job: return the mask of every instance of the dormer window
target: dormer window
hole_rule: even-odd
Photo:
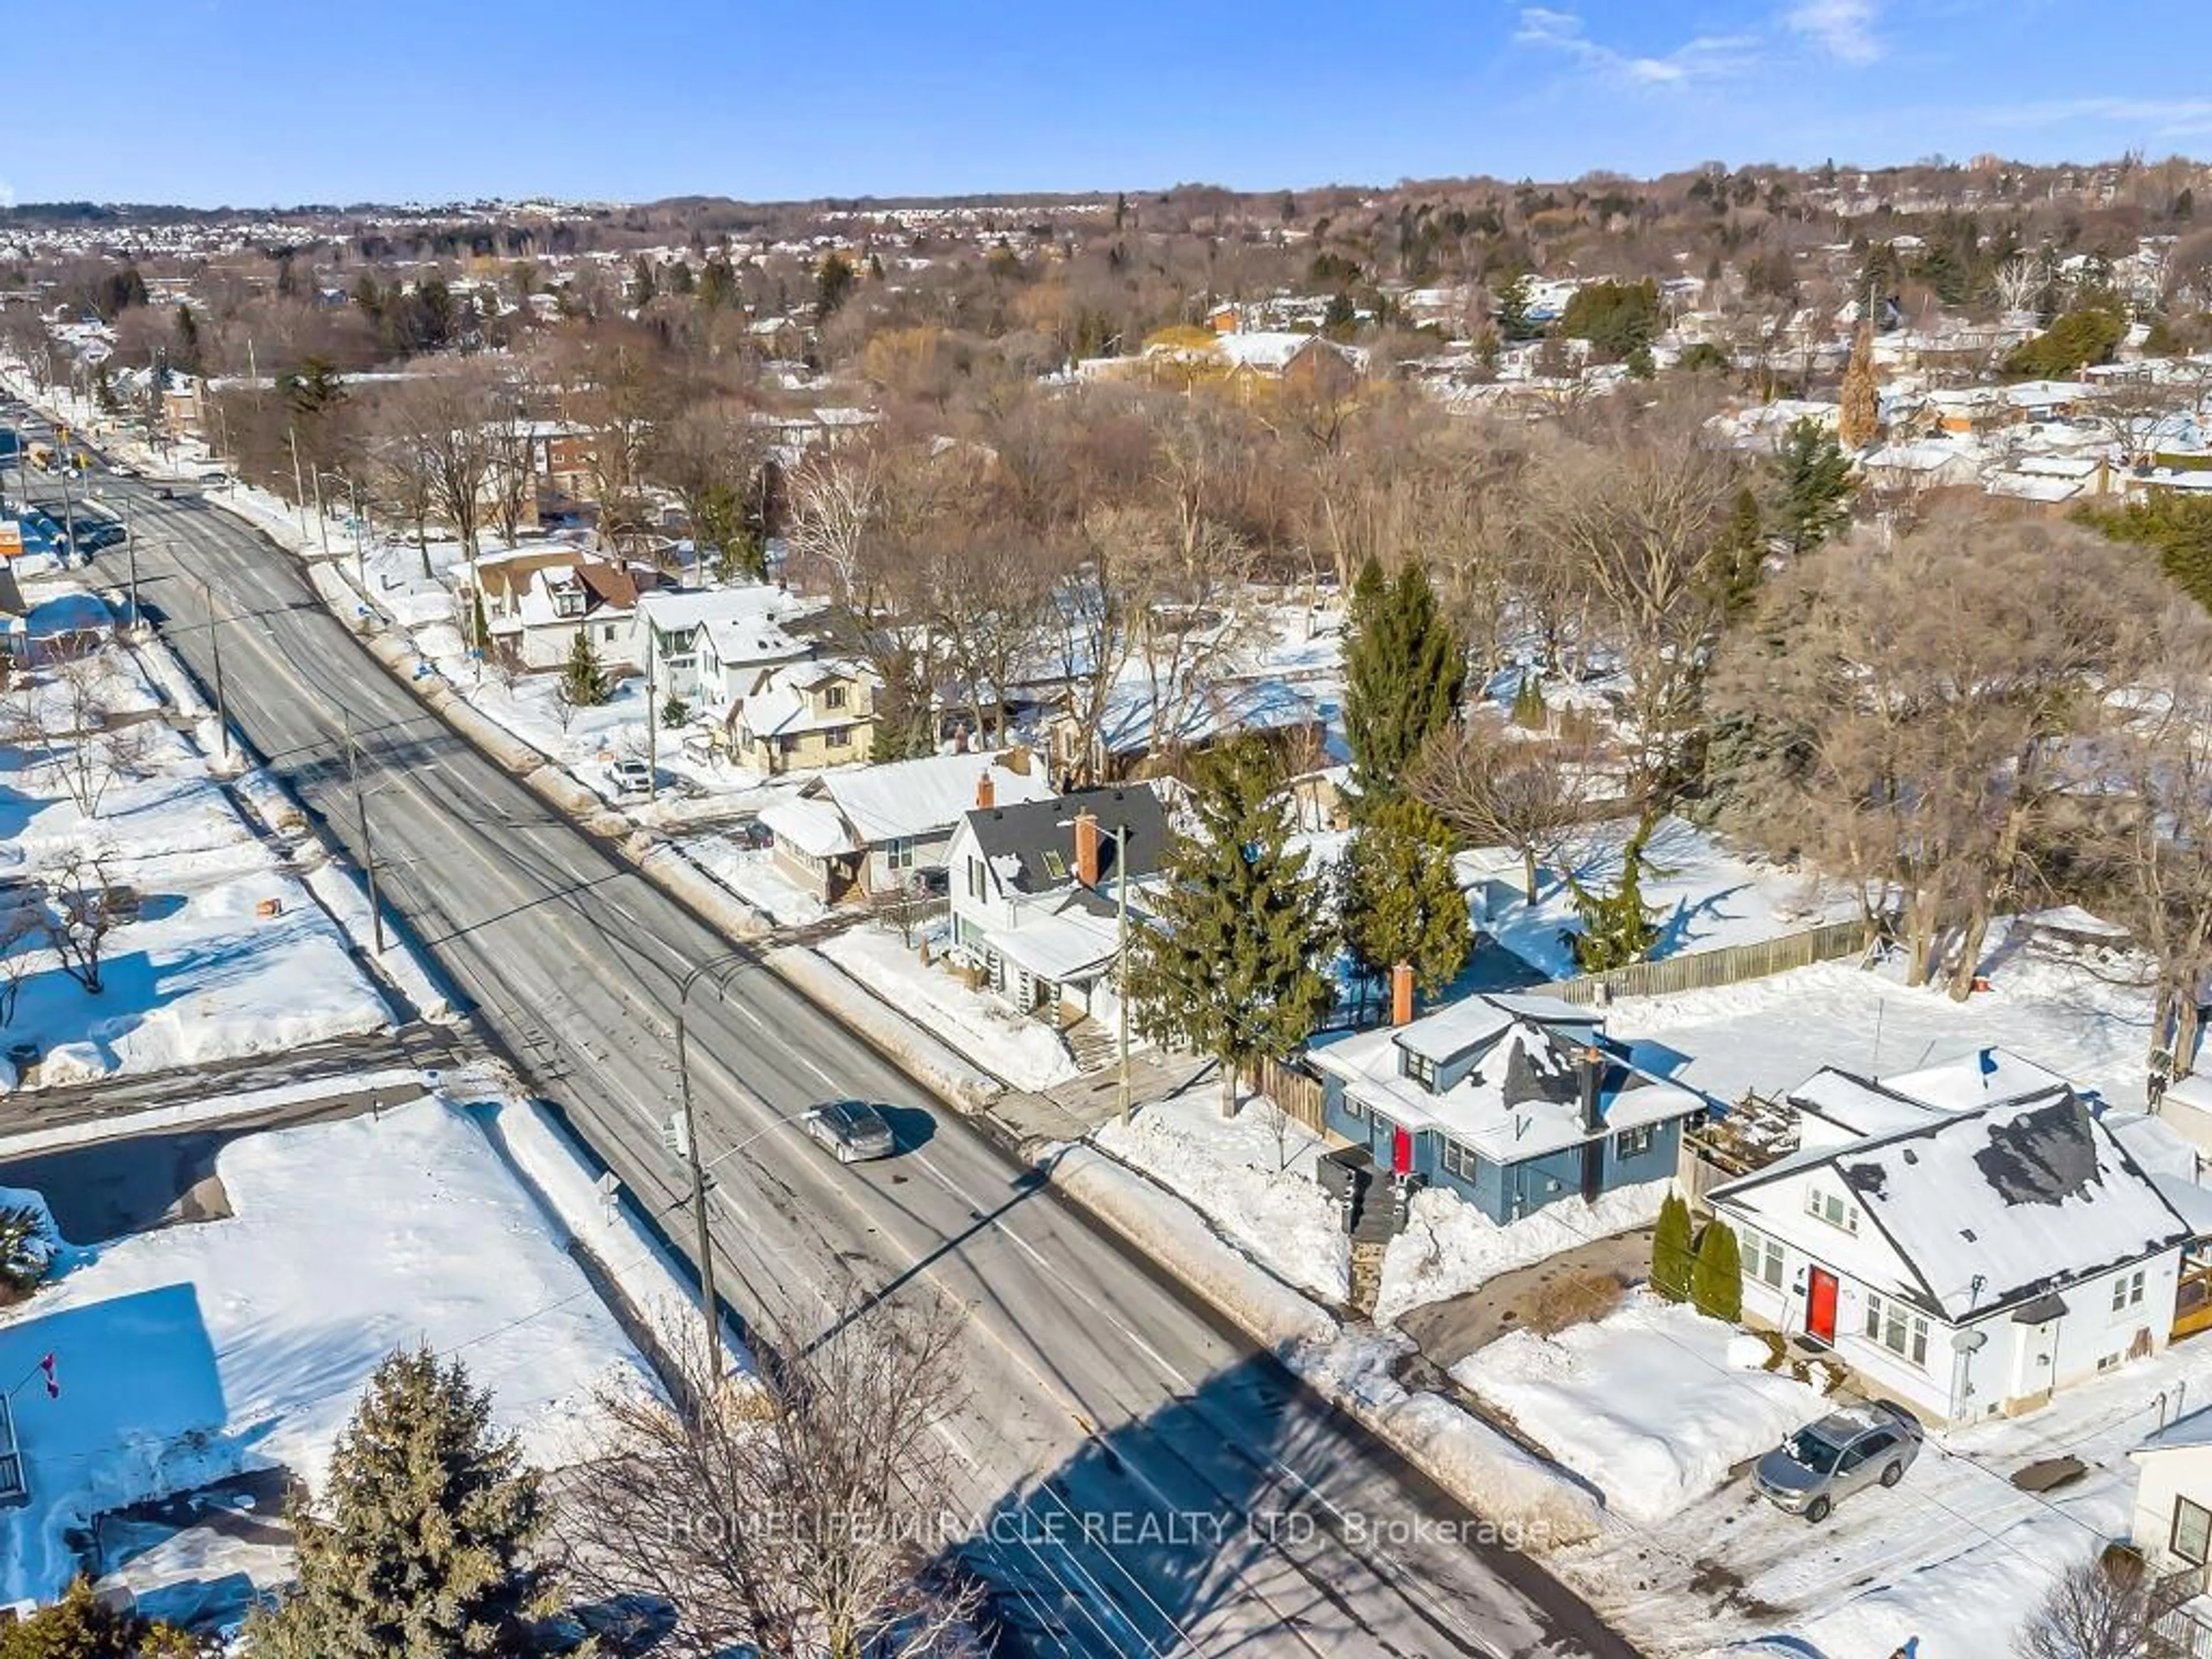
[[[847,700],[847,690],[843,685],[833,684],[824,687],[822,693],[823,704],[825,708],[833,710],[844,708]]]
[[[1435,1060],[1401,1045],[1400,1050],[1400,1074],[1431,1093],[1437,1092],[1437,1067]]]
[[[576,617],[584,614],[586,595],[580,586],[562,586],[554,590],[553,596],[556,615],[564,617]]]

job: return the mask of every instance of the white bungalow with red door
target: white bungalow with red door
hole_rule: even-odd
[[[1743,1265],[1745,1321],[1834,1352],[1872,1392],[1895,1398],[1931,1421],[1959,1422],[2037,1409],[2057,1389],[2162,1349],[2172,1337],[2179,1261],[2193,1230],[2100,1120],[2094,1108],[2058,1076],[2002,1049],[1984,1049],[1960,1060],[1876,1081],[1824,1069],[1790,1095],[1802,1125],[1800,1151],[1708,1194],[1715,1215],[1736,1229]]]

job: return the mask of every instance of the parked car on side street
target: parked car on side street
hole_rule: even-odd
[[[612,762],[609,769],[617,787],[628,791],[644,792],[653,784],[654,775],[653,769],[643,759],[634,757],[623,757]]]
[[[1761,1457],[1752,1474],[1754,1488],[1777,1507],[1815,1523],[1826,1520],[1837,1503],[1869,1485],[1895,1487],[1917,1456],[1925,1436],[1922,1425],[1902,1407],[1878,1401],[1869,1405],[1843,1408],[1793,1432],[1782,1444]]]
[[[830,1102],[806,1113],[804,1121],[805,1131],[844,1163],[887,1158],[896,1152],[896,1140],[888,1121],[875,1106],[854,1099]]]

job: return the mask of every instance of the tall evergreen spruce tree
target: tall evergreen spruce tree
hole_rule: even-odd
[[[606,703],[611,693],[611,684],[586,629],[580,627],[574,636],[568,659],[564,667],[561,690],[569,703],[577,708],[597,707]]]
[[[1264,749],[1249,742],[1234,744],[1201,757],[1194,766],[1189,807],[1197,831],[1176,836],[1164,862],[1165,881],[1152,907],[1157,919],[1131,942],[1128,988],[1139,1023],[1154,1039],[1175,1041],[1221,1062],[1223,1115],[1236,1112],[1237,1073],[1262,1056],[1284,1057],[1310,1035],[1333,1000],[1333,987],[1323,971],[1334,948],[1320,880],[1307,872],[1307,853],[1286,848],[1289,823],[1278,798],[1272,760]]]
[[[1850,460],[1836,437],[1808,416],[1792,422],[1778,442],[1772,465],[1780,528],[1793,556],[1808,552],[1828,540],[1847,520],[1852,485]]]
[[[1763,519],[1756,495],[1749,484],[1739,487],[1729,514],[1709,556],[1711,580],[1726,617],[1732,620],[1744,613],[1755,599],[1762,577],[1766,548]]]
[[[1354,837],[1341,870],[1338,914],[1346,945],[1362,969],[1371,975],[1383,973],[1401,960],[1411,963],[1420,994],[1431,997],[1450,983],[1464,965],[1473,944],[1468,905],[1452,868],[1452,832],[1431,809],[1416,799],[1389,800],[1373,811]]]
[[[1403,776],[1427,739],[1453,720],[1465,679],[1465,659],[1456,635],[1442,612],[1425,569],[1410,562],[1395,580],[1386,578],[1378,563],[1370,559],[1358,577],[1350,608],[1344,717],[1362,814],[1401,794]]]
[[[295,1504],[290,1517],[298,1546],[298,1584],[273,1611],[248,1625],[249,1659],[449,1659],[464,1655],[516,1659],[539,1650],[530,1629],[550,1591],[545,1570],[532,1559],[547,1522],[538,1474],[524,1467],[515,1441],[492,1428],[489,1394],[472,1387],[459,1361],[444,1365],[428,1348],[396,1352],[380,1364],[335,1452],[323,1500],[315,1505]]]

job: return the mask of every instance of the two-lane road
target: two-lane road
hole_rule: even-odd
[[[1470,1517],[949,1110],[922,1111],[917,1085],[767,969],[741,962],[719,999],[702,983],[690,999],[692,1070],[708,1158],[833,1095],[903,1103],[901,1156],[881,1165],[842,1170],[790,1130],[775,1130],[719,1166],[710,1218],[721,1289],[741,1317],[800,1333],[817,1329],[856,1288],[936,1297],[961,1310],[970,1396],[956,1437],[980,1531],[973,1553],[1002,1589],[1010,1629],[1031,1652],[1090,1655],[1632,1656],[1632,1650],[1531,1559],[1476,1539]],[[204,592],[214,596],[231,720],[255,750],[343,842],[354,837],[342,750],[346,720],[359,741],[385,897],[528,1077],[686,1247],[683,1172],[661,1150],[659,1125],[673,1106],[675,986],[687,967],[727,953],[724,941],[428,714],[314,599],[293,556],[216,508],[102,479],[131,509],[144,602],[204,685],[213,672]],[[120,550],[102,556],[97,580],[120,583]]]

